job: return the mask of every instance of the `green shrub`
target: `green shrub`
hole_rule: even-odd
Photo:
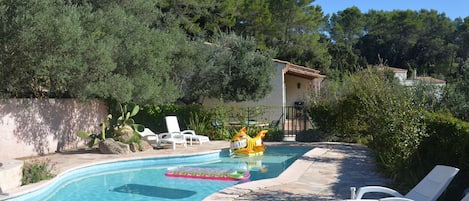
[[[178,105],[174,104],[154,105],[149,104],[142,107],[142,111],[138,113],[134,119],[140,123],[157,132],[166,132],[167,130],[165,120],[165,116],[172,115],[177,115],[181,129],[191,129],[198,133],[206,135],[213,140],[217,140],[230,139],[231,132],[228,131],[227,127],[222,125],[219,127],[214,127],[212,123],[214,119],[222,120],[219,118],[225,119],[226,114],[225,114],[224,110],[207,109],[200,105]]]
[[[283,141],[284,135],[283,131],[277,128],[270,128],[265,136],[264,141],[277,142]]]
[[[366,70],[344,77],[341,85],[337,88],[331,89],[337,91],[333,93],[329,92],[324,95],[334,97],[326,97],[320,96],[319,99],[314,101],[310,109],[310,113],[319,129],[325,132],[331,132],[332,139],[342,141],[351,141],[353,140],[365,142],[376,154],[379,164],[383,171],[392,176],[395,170],[402,166],[402,162],[412,155],[418,147],[420,141],[425,135],[425,125],[423,122],[423,116],[424,108],[419,102],[414,100],[411,92],[393,81],[387,81],[386,77],[371,71]],[[317,119],[325,117],[325,121]]]
[[[265,111],[265,107],[237,107],[233,106],[227,107],[221,100],[220,103],[212,107],[206,108],[200,105],[177,105],[173,104],[161,105],[147,105],[143,106],[141,111],[134,117],[135,121],[144,125],[154,131],[159,132],[166,132],[165,116],[172,115],[177,115],[181,130],[188,129],[194,130],[196,133],[206,135],[213,140],[229,140],[238,132],[241,127],[246,126],[249,136],[256,136],[259,131],[265,128],[245,125],[237,126],[230,126],[229,122],[231,118],[244,122],[252,118],[261,119]],[[277,133],[276,135],[276,140],[279,138]],[[215,120],[218,124],[214,124]]]
[[[200,112],[191,112],[190,115],[189,121],[188,128],[195,131],[195,133],[200,134],[206,135],[211,139],[216,139],[212,131],[214,130],[213,125],[212,127],[211,115],[202,109]]]
[[[424,177],[435,165],[446,165],[458,167],[460,170],[448,188],[447,193],[443,195],[441,200],[459,200],[462,193],[465,188],[469,187],[469,123],[458,119],[447,113],[438,112],[432,113],[428,112],[425,116],[425,122],[427,126],[428,137],[423,138],[415,153],[406,161],[407,165],[399,170],[399,174],[396,182],[404,189],[408,190]]]
[[[223,99],[220,99],[218,103],[212,107],[208,109],[213,116],[212,117],[213,124],[212,125],[214,129],[214,138],[217,139],[230,140],[233,135],[234,130],[228,126],[229,116],[230,116],[228,108],[225,105]]]
[[[326,133],[330,133],[331,135],[336,134],[336,125],[337,115],[336,113],[338,112],[335,105],[331,102],[322,101],[315,104],[313,104],[309,109],[309,113],[315,126],[320,130]]]
[[[23,172],[22,183],[22,185],[39,182],[40,181],[49,179],[53,178],[56,174],[56,163],[53,163],[50,159],[46,158],[42,159],[34,159],[29,161],[25,161],[22,172]]]
[[[339,87],[321,89],[328,92],[323,94],[313,101],[309,111],[315,124],[321,131],[330,132],[333,140],[346,141],[354,140],[363,142],[369,146],[375,154],[380,170],[395,181],[393,187],[403,192],[409,191],[418,182],[436,165],[441,164],[457,167],[461,169],[440,200],[460,200],[463,189],[469,187],[469,123],[455,118],[451,114],[439,112],[433,113],[425,110],[432,110],[435,102],[434,94],[424,94],[433,91],[420,88],[410,90],[399,85],[392,81],[388,82],[383,76],[367,71],[363,71],[350,76],[346,76]]]
[[[200,105],[182,105],[170,104],[158,105],[148,104],[143,106],[141,111],[134,117],[135,121],[146,126],[147,127],[156,132],[166,132],[167,130],[165,120],[165,116],[172,115],[177,115],[178,119],[181,129],[185,129],[189,128],[190,114],[193,113],[199,113],[204,108]]]
[[[257,106],[253,107],[245,106],[231,106],[224,103],[222,98],[218,103],[212,107],[205,108],[211,116],[212,122],[211,122],[214,134],[213,135],[215,139],[230,140],[242,127],[246,127],[247,131],[246,133],[251,137],[255,137],[259,131],[264,130],[266,128],[249,125],[245,123],[249,120],[263,120],[265,112],[269,107],[265,106]],[[236,126],[230,125],[229,121],[237,121],[241,124]],[[271,135],[271,131],[269,131],[266,136]],[[277,134],[275,134],[278,139]],[[283,133],[282,136],[283,139]]]

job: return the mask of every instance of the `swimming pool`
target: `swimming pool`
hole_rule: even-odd
[[[292,147],[270,146],[263,156],[249,157],[230,157],[228,150],[206,154],[192,156],[157,158],[125,161],[95,165],[75,170],[63,175],[55,182],[47,187],[28,194],[13,198],[8,200],[66,200],[70,201],[99,200],[181,200],[200,200],[216,192],[239,183],[239,181],[227,181],[181,178],[167,177],[163,175],[168,168],[182,166],[216,168],[248,169],[251,175],[250,181],[277,177],[282,172],[299,157],[311,149],[304,147]]]

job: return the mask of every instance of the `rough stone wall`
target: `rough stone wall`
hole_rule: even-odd
[[[105,103],[97,100],[84,103],[74,99],[9,99],[0,101],[0,161],[3,159],[10,159],[41,155],[78,147],[85,143],[75,135],[78,130],[84,130],[90,132],[99,132],[99,123],[102,122],[107,112],[107,108]]]

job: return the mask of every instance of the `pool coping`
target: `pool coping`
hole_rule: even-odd
[[[258,180],[239,184],[222,190],[212,194],[209,196],[203,199],[203,201],[235,200],[240,197],[246,194],[262,189],[284,184],[290,183],[298,180],[308,169],[313,163],[311,160],[306,160],[309,158],[313,158],[324,154],[329,150],[322,148],[313,148],[298,159],[277,177],[269,179]]]
[[[101,160],[94,162],[87,163],[74,166],[58,173],[55,177],[49,180],[45,180],[37,183],[30,184],[23,186],[21,186],[8,192],[7,194],[0,195],[0,200],[6,200],[21,196],[25,194],[32,193],[47,187],[47,186],[52,185],[56,182],[60,181],[63,177],[72,172],[80,169],[90,167],[95,165],[99,165],[109,163],[129,161],[133,160],[152,159],[171,157],[184,157],[207,154],[218,153],[222,151],[222,149],[219,150],[205,151],[194,153],[175,154],[169,155],[156,155],[140,156],[126,155],[126,157],[121,157]]]

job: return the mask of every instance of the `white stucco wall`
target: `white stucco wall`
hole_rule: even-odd
[[[0,102],[0,160],[40,155],[77,147],[83,145],[83,141],[76,137],[76,132],[80,130],[85,130],[89,132],[99,131],[99,124],[103,119],[107,113],[107,108],[103,102],[99,101],[91,101],[85,104],[73,99],[9,99]]]
[[[302,101],[306,103],[310,98],[312,92],[313,92],[315,84],[318,84],[312,80],[290,75],[285,75],[286,87],[286,105],[289,106],[293,106],[295,101]]]
[[[395,76],[399,81],[401,84],[404,83],[404,82],[407,78],[407,71],[396,71],[398,72],[394,72]]]

